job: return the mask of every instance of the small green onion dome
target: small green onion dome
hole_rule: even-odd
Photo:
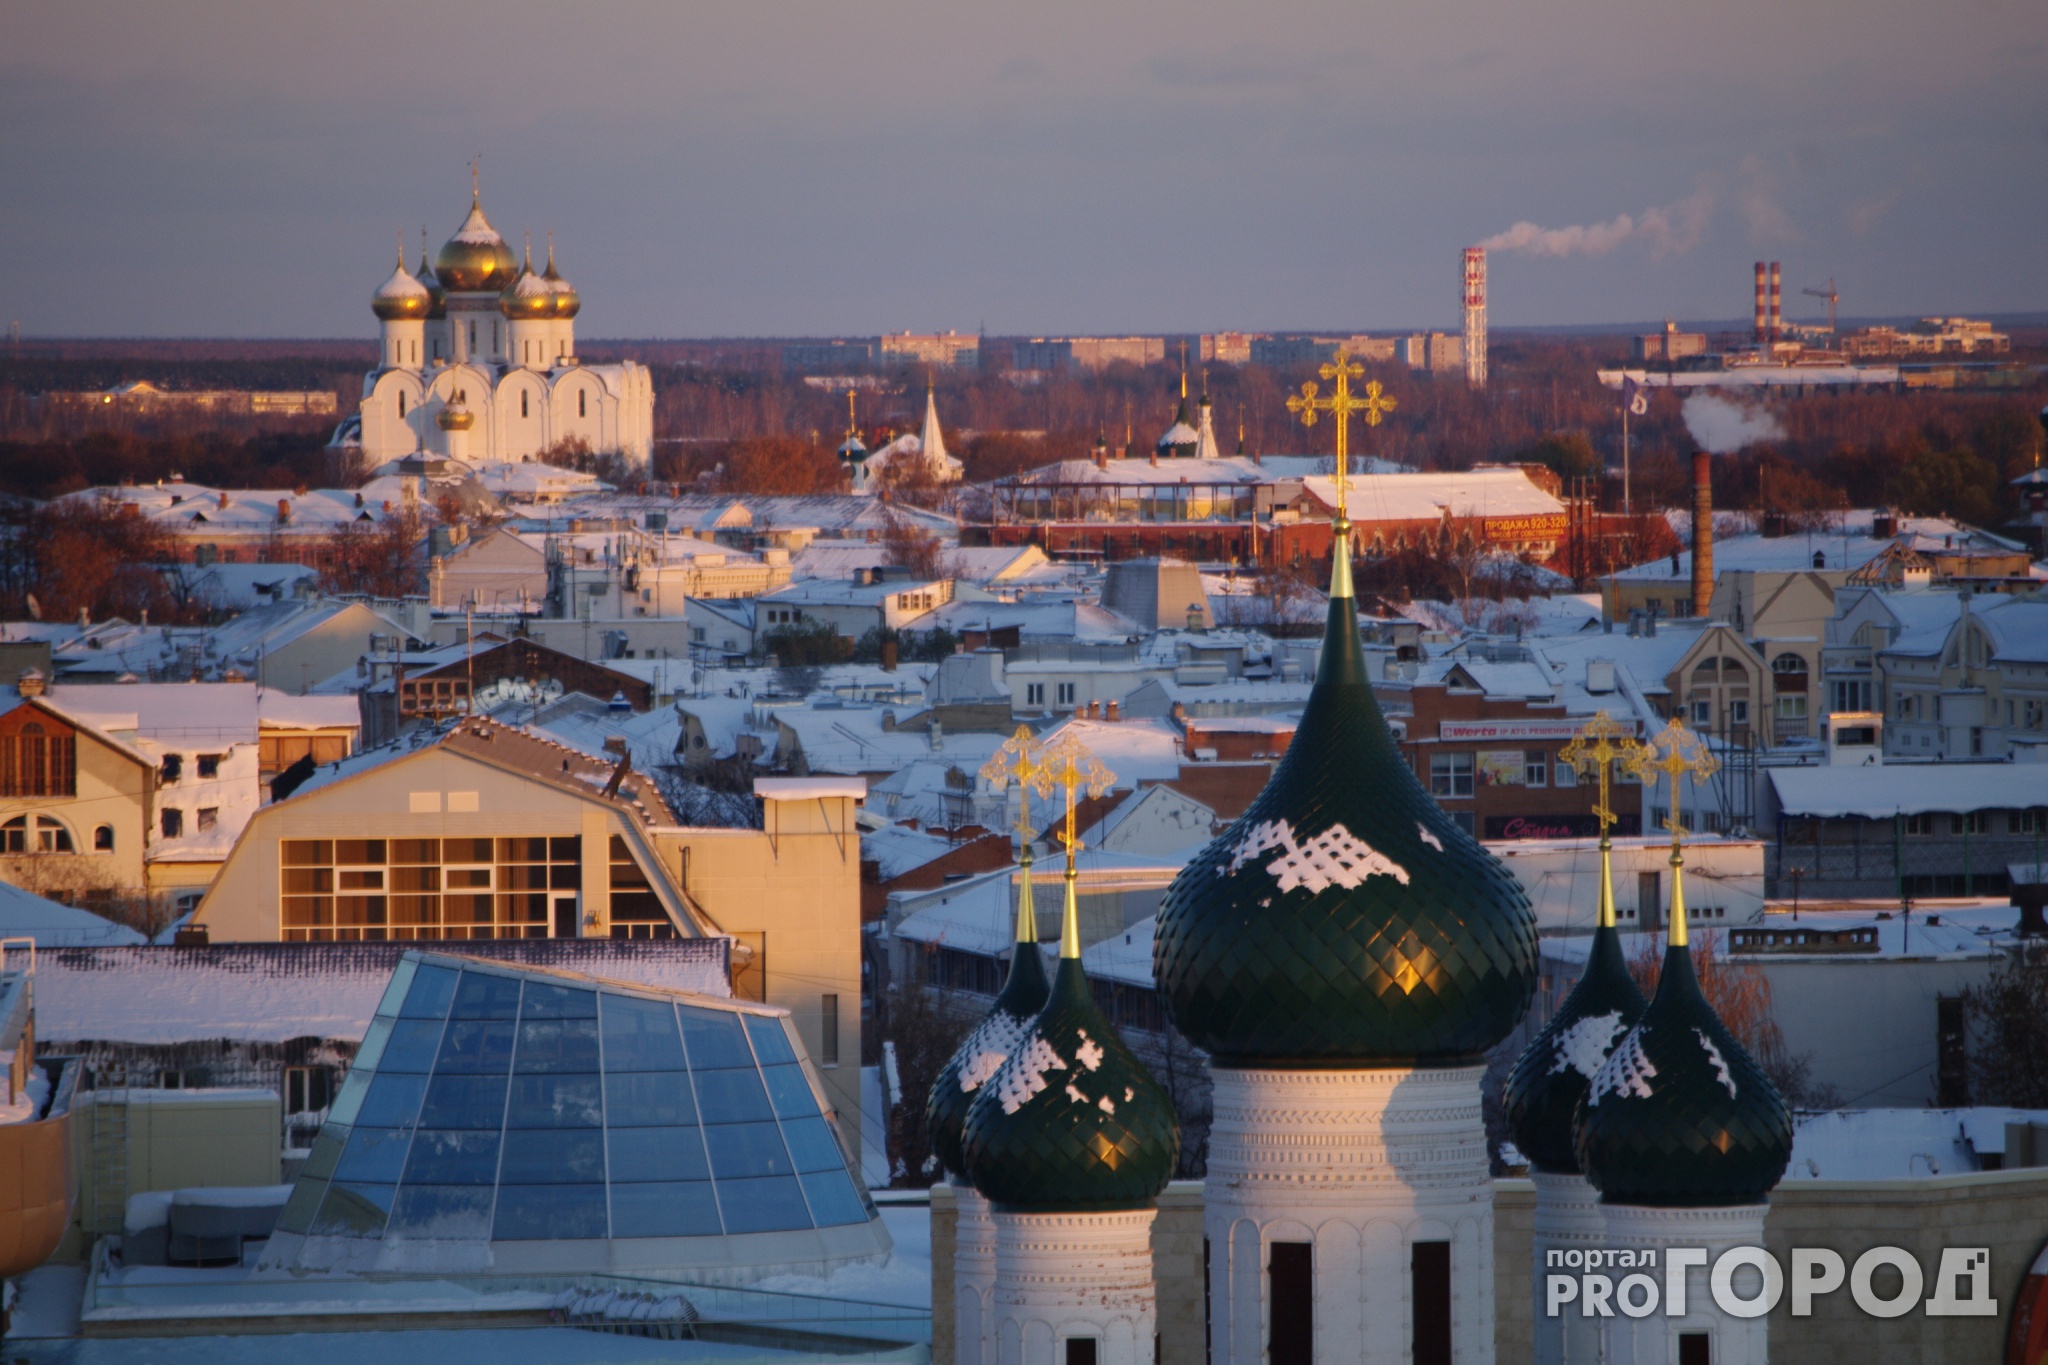
[[[1640,1021],[1618,1043],[1592,1079],[1576,1117],[1574,1133],[1579,1164],[1606,1204],[1680,1208],[1749,1205],[1763,1202],[1787,1169],[1792,1143],[1792,1122],[1786,1105],[1769,1078],[1730,1033],[1702,995],[1682,931],[1666,953],[1657,990]],[[1682,902],[1673,915],[1674,926],[1682,924]]]
[[[1285,757],[1251,808],[1180,871],[1162,904],[1153,954],[1157,985],[1177,1028],[1221,1065],[1308,1069],[1474,1063],[1520,1023],[1534,990],[1537,960],[1534,921],[1526,897],[1508,871],[1450,818],[1420,785],[1396,746],[1372,692],[1363,658],[1345,538],[1339,537],[1323,654],[1308,704]]]
[[[1023,926],[1035,923],[1027,852],[1019,911],[1019,933],[1013,949],[1008,979],[989,1012],[944,1067],[930,1087],[925,1117],[932,1152],[946,1171],[965,1177],[967,1169],[961,1146],[966,1117],[979,1089],[1001,1069],[1047,1001],[1048,983],[1034,928],[1028,935]]]
[[[1627,967],[1618,933],[1611,921],[1595,929],[1583,976],[1549,1022],[1521,1056],[1508,1078],[1501,1098],[1513,1140],[1535,1170],[1553,1174],[1580,1174],[1580,1166],[1573,1140],[1573,1119],[1590,1081],[1622,1037],[1639,1021],[1646,1004]]]
[[[998,1209],[1038,1212],[1107,1211],[1148,1207],[1170,1181],[1178,1160],[1180,1135],[1177,1117],[1169,1098],[1097,1008],[1078,956],[1060,958],[1048,1000],[1001,1069],[976,1093],[965,1123],[963,1147],[968,1177]]]

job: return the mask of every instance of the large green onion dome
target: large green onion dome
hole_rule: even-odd
[[[1592,1079],[1619,1040],[1639,1021],[1646,1003],[1629,972],[1615,923],[1608,850],[1603,838],[1598,921],[1583,975],[1551,1020],[1521,1056],[1506,1082],[1502,1101],[1514,1141],[1534,1169],[1551,1174],[1579,1174],[1580,1168],[1573,1138],[1574,1115]]]
[[[1180,872],[1162,904],[1155,943],[1154,973],[1175,1025],[1222,1065],[1312,1068],[1471,1063],[1511,1032],[1528,1007],[1537,973],[1534,921],[1526,897],[1506,869],[1436,805],[1404,762],[1374,698],[1363,659],[1348,560],[1348,523],[1339,520],[1325,648],[1308,704],[1286,756],[1247,812]]]
[[[1575,1123],[1575,1146],[1582,1170],[1607,1204],[1679,1208],[1748,1205],[1762,1202],[1786,1171],[1792,1144],[1791,1115],[1774,1085],[1727,1029],[1701,993],[1687,944],[1681,868],[1674,866],[1671,935],[1656,992],[1639,1022],[1619,1042],[1593,1077]]]
[[[1028,845],[1023,858],[1016,933],[1008,978],[988,1014],[953,1055],[934,1082],[927,1098],[926,1121],[931,1149],[944,1169],[963,1178],[968,1171],[960,1145],[968,1112],[980,1088],[997,1073],[1025,1035],[1034,1017],[1045,1007],[1049,985],[1037,941]]]
[[[968,1112],[962,1145],[969,1179],[999,1209],[1035,1212],[1108,1211],[1148,1207],[1172,1178],[1178,1159],[1180,1135],[1176,1113],[1169,1098],[1099,1010],[1082,969],[1071,869],[1068,874],[1062,954],[1045,1004],[998,1073],[979,1089]]]

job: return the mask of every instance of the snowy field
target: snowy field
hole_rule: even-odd
[[[813,1358],[750,1346],[669,1342],[564,1328],[503,1329],[87,1340],[76,1337],[78,1305],[85,1277],[79,1267],[51,1266],[22,1277],[14,1330],[0,1347],[0,1359],[34,1365],[272,1365],[283,1359],[295,1365],[358,1365],[365,1360],[430,1361],[435,1365],[524,1365],[528,1362],[570,1365],[635,1365],[642,1361],[789,1362]],[[930,1309],[930,1208],[920,1205],[883,1208],[882,1216],[896,1247],[888,1265],[848,1267],[827,1278],[785,1276],[761,1282],[758,1288]],[[896,1358],[923,1362],[929,1355],[921,1347]]]

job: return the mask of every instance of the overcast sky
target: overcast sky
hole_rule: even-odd
[[[485,211],[511,242],[553,227],[590,336],[788,335],[955,329],[1013,333],[1456,326],[1460,248],[1493,237],[1492,302],[1496,326],[1747,316],[1753,259],[1784,260],[1788,316],[1819,308],[1797,291],[1834,277],[1850,315],[2048,309],[2048,8],[2039,0],[1430,1],[1422,4],[911,0],[592,3],[0,3],[0,324],[18,319],[24,335],[370,336],[369,294],[388,273],[399,228],[415,261],[423,223],[437,248],[467,210],[470,156],[482,154]]]

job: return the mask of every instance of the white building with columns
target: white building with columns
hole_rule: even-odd
[[[633,360],[586,365],[576,355],[574,327],[581,297],[556,267],[552,242],[543,271],[516,257],[474,200],[469,215],[428,266],[423,244],[419,272],[408,270],[402,252],[393,273],[373,295],[372,308],[380,324],[379,366],[366,375],[358,413],[338,426],[331,446],[354,453],[369,467],[415,453],[474,462],[531,461],[558,447],[580,445],[595,454],[615,453],[644,468],[652,454],[654,393],[649,370]],[[444,410],[458,407],[468,420],[442,421]]]

